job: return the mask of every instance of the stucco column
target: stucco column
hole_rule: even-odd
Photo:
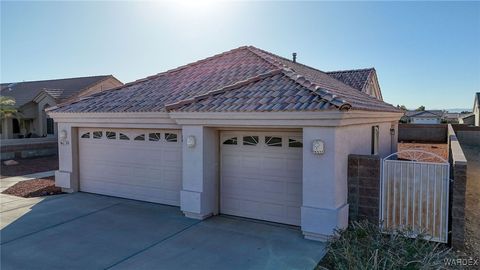
[[[78,129],[71,126],[71,124],[59,123],[58,126],[59,132],[66,131],[67,136],[64,140],[60,138],[58,139],[59,169],[55,173],[55,185],[62,188],[62,191],[70,193],[75,192],[79,190],[78,168]]]
[[[215,130],[201,126],[183,126],[182,131],[183,140],[182,145],[182,157],[183,161],[182,174],[181,209],[187,217],[198,219],[203,219],[218,213],[218,136]],[[189,137],[195,141],[195,145],[191,148],[187,144]]]
[[[338,163],[342,156],[337,153],[337,144],[341,142],[336,142],[336,129],[325,127],[305,127],[303,131],[303,201],[301,211],[301,226],[304,236],[308,239],[324,241],[329,239],[333,235],[336,228],[345,228],[348,224],[348,208],[346,192],[347,188],[346,172],[344,176],[340,171],[341,167]],[[312,150],[312,145],[314,140],[321,140],[324,142],[325,150],[324,154],[314,154]]]
[[[6,117],[0,120],[2,120],[3,121],[2,126],[2,139],[9,139],[13,138],[13,125],[12,118],[10,117]]]

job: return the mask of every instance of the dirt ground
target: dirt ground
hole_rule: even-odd
[[[6,166],[1,162],[0,178],[4,178],[8,177],[25,175],[34,173],[54,170],[58,170],[58,156],[50,156],[48,157],[44,157],[24,159],[14,159],[19,163],[18,165]]]
[[[465,217],[466,215],[466,252],[471,256],[480,259],[480,146],[468,146],[462,145],[462,149],[467,159],[467,179],[466,202]]]
[[[398,151],[407,150],[420,150],[438,155],[446,160],[448,160],[448,144],[436,143],[405,143],[401,142],[403,143],[398,143]],[[401,153],[398,158],[409,159],[411,159],[406,155]],[[437,160],[428,160],[427,156],[424,156],[425,160],[422,161],[442,162],[441,161]]]

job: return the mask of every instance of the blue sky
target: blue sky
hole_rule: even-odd
[[[1,82],[9,82],[108,74],[112,74],[125,83],[154,74],[243,45],[252,45],[289,58],[294,50],[298,55],[298,61],[325,71],[370,67],[376,67],[384,98],[388,103],[405,105],[412,109],[424,104],[428,108],[472,108],[474,92],[480,91],[480,2],[472,2],[239,2],[229,3],[176,1],[172,2],[1,2]]]

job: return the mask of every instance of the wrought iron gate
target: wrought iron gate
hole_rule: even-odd
[[[448,239],[449,183],[449,165],[448,161],[432,153],[419,150],[405,150],[390,155],[382,160],[382,168],[380,219],[385,228],[408,228],[417,233],[422,232],[428,236],[429,240],[446,243]]]

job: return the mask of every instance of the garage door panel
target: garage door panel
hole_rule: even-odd
[[[158,175],[142,173],[144,174],[135,174],[134,172],[130,172],[122,174],[121,175],[122,171],[114,171],[110,173],[109,172],[95,173],[81,173],[81,179],[86,181],[93,180],[101,180],[107,182],[116,182],[125,184],[156,187],[160,185],[166,188],[168,187],[165,185],[179,187],[181,186],[181,179],[177,177],[173,178],[169,178],[159,170]],[[116,174],[116,176],[112,177],[112,174]]]
[[[258,156],[245,154],[242,156],[241,163],[241,168],[246,169],[250,169],[254,170],[262,168],[261,167],[261,160]]]
[[[128,134],[130,140],[120,140],[118,136],[112,140],[104,137],[100,139],[86,138],[79,138],[80,189],[83,191],[154,202],[178,206],[180,201],[181,177],[182,173],[181,156],[182,150],[180,142],[168,142],[162,139],[158,141],[148,141],[148,133],[160,133],[163,139],[164,134],[173,131],[159,130],[124,130],[110,129],[118,134]],[[139,134],[147,134],[145,141],[134,141],[133,138]],[[79,129],[80,134],[90,131],[99,129]],[[104,135],[106,130],[102,130]]]
[[[270,146],[265,143],[265,136],[260,132],[253,133],[243,132],[224,132],[221,136],[223,141],[232,137],[259,136],[259,143],[255,146],[245,146],[240,143],[236,145],[221,145],[221,160],[220,209],[222,213],[296,225],[300,225],[300,210],[302,195],[302,148],[289,148],[287,143],[289,135],[301,138],[301,134],[272,134],[276,137],[282,137],[282,146]]]
[[[163,189],[153,189],[150,187],[133,186],[129,185],[123,185],[116,183],[103,182],[89,181],[88,183],[86,182],[83,186],[83,191],[88,192],[97,193],[106,195],[138,200],[160,203],[164,204],[175,205],[179,198],[178,191],[171,191]]]

